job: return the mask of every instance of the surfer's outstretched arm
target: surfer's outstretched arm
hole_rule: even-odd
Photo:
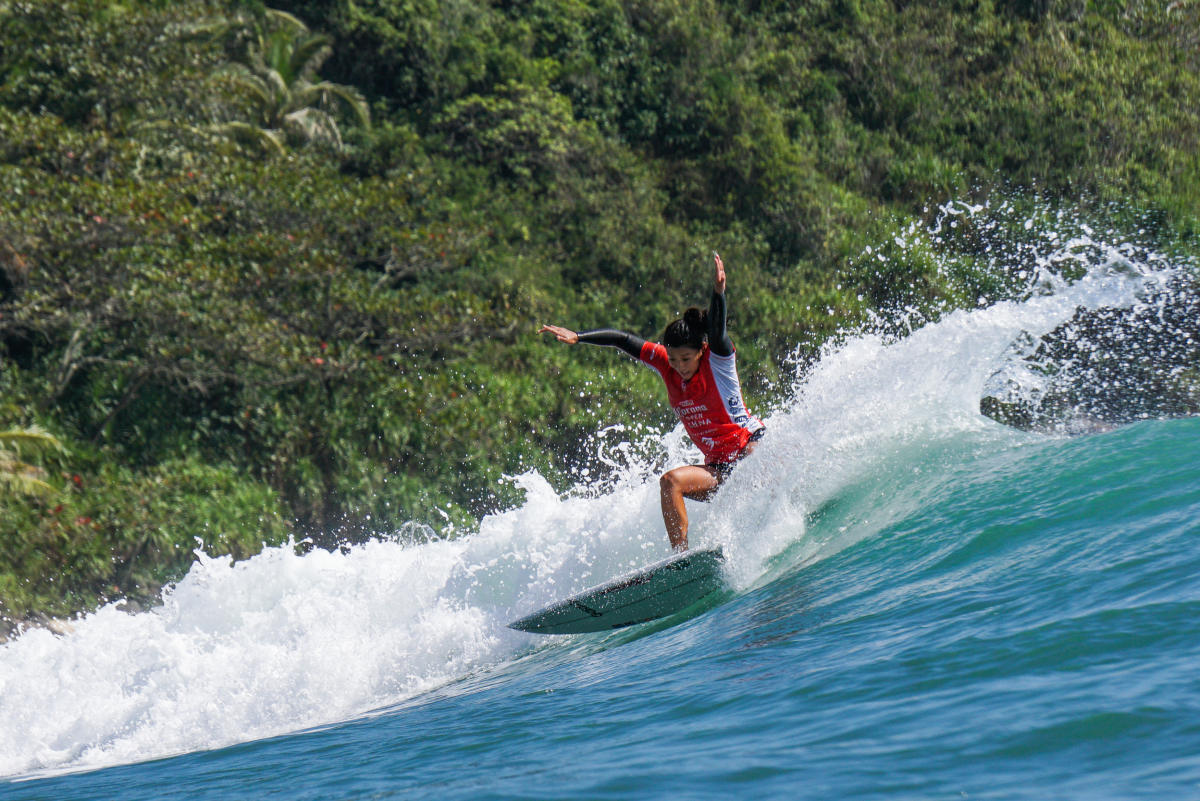
[[[640,358],[645,340],[628,333],[612,329],[599,329],[590,331],[578,332],[558,326],[548,325],[543,325],[538,333],[549,333],[553,335],[561,342],[568,344],[587,344],[616,347],[622,350],[635,359]]]

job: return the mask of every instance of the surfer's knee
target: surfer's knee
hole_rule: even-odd
[[[663,474],[660,478],[660,488],[664,493],[671,494],[682,494],[684,489],[684,482],[679,474],[679,470],[675,469]]]
[[[716,476],[706,469],[695,466],[684,466],[669,471],[660,477],[660,489],[664,498],[689,498],[695,500],[708,500],[718,487],[720,482]]]

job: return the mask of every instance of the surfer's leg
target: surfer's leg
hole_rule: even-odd
[[[685,497],[703,501],[717,488],[720,482],[714,470],[707,466],[690,465],[673,469],[662,476],[660,480],[660,492],[662,512],[669,541],[674,550],[686,550],[688,546],[687,536],[688,528],[688,519],[685,503]]]

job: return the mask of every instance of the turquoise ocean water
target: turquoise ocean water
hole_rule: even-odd
[[[1125,264],[1025,298],[952,314],[897,340],[857,334],[831,350],[798,381],[789,401],[766,415],[770,434],[711,504],[694,507],[692,543],[726,547],[728,591],[691,615],[606,634],[543,639],[502,625],[544,603],[665,555],[654,471],[629,449],[609,448],[620,479],[559,495],[537,474],[514,477],[527,499],[462,538],[408,543],[386,538],[335,553],[273,549],[239,564],[204,557],[155,610],[130,615],[109,607],[76,622],[66,635],[30,630],[0,649],[0,799],[676,799],[1071,799],[1200,798],[1200,419],[1152,420],[1076,437],[1018,432],[979,415],[979,395],[1020,332],[1047,332],[1081,306],[1132,304],[1152,274]],[[669,460],[690,458],[677,431],[660,436]]]

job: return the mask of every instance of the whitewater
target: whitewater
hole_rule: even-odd
[[[935,798],[1075,798],[1200,797],[1200,464],[1200,419],[1152,420],[1077,437],[1020,432],[980,415],[980,398],[1020,335],[1048,333],[1081,308],[1130,306],[1173,268],[1136,261],[1121,244],[1088,243],[1094,257],[1083,276],[1067,280],[1049,267],[1080,244],[1063,238],[1030,268],[1029,292],[913,325],[904,335],[854,331],[827,346],[765,418],[769,433],[711,503],[690,505],[693,546],[724,546],[728,589],[697,615],[606,634],[543,639],[504,626],[531,610],[669,554],[659,511],[656,467],[696,459],[678,428],[609,454],[616,478],[559,493],[536,472],[512,477],[525,501],[454,537],[423,529],[330,551],[278,547],[237,563],[203,555],[155,608],[130,615],[115,603],[71,622],[65,634],[30,628],[0,647],[0,798]]]

